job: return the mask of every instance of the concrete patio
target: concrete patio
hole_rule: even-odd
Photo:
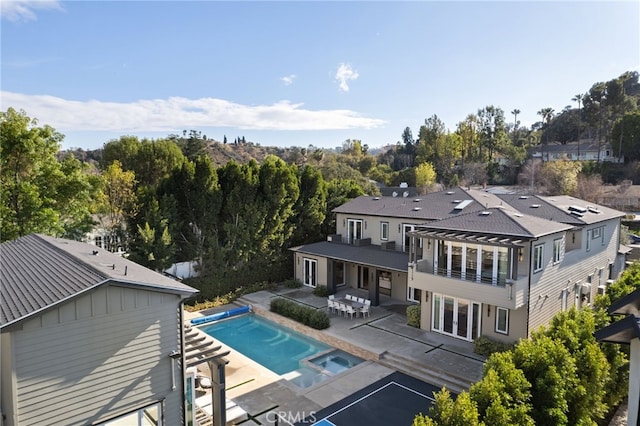
[[[275,424],[275,415],[279,413],[281,424],[294,423],[326,407],[396,371],[400,371],[439,387],[445,386],[450,390],[457,393],[482,377],[484,357],[475,354],[471,343],[418,329],[407,325],[404,313],[407,305],[390,299],[381,299],[381,306],[372,306],[370,317],[351,318],[329,313],[332,325],[327,329],[319,331],[270,312],[269,307],[271,300],[276,297],[283,297],[313,308],[327,310],[327,298],[315,296],[310,288],[280,288],[274,291],[262,291],[243,296],[237,301],[238,305],[251,305],[256,313],[345,351],[361,357],[366,361],[332,378],[304,389],[298,387],[232,349],[228,357],[226,394],[250,414],[249,418],[236,424]],[[188,318],[215,313],[237,306],[233,305],[190,314]],[[337,298],[348,292],[364,298],[366,293],[351,289],[339,290]]]

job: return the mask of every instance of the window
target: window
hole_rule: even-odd
[[[545,245],[542,244],[534,246],[534,272],[538,272],[542,270],[543,268],[543,250],[544,246]]]
[[[150,426],[154,425],[161,426],[163,425],[162,416],[162,410],[161,403],[157,403],[147,407],[100,424],[100,426]]]
[[[561,259],[562,245],[562,239],[555,239],[553,243],[553,262],[554,264],[559,263]]]
[[[102,236],[96,236],[95,239],[95,245],[98,247],[103,248],[103,241]]]
[[[586,251],[590,251],[591,247],[592,231],[593,230],[587,230],[586,248]]]
[[[389,222],[381,222],[380,225],[380,239],[383,241],[387,241],[389,238]]]
[[[362,235],[363,221],[355,219],[348,219],[348,226],[347,230],[348,244],[353,244],[357,240],[362,239]]]
[[[596,239],[601,238],[602,228],[600,227],[596,228],[595,227],[592,231],[592,239]]]
[[[509,310],[501,307],[496,307],[496,321],[495,332],[503,334],[508,334],[509,322]]]
[[[303,283],[305,285],[315,288],[317,284],[317,261],[313,259],[304,258]]]

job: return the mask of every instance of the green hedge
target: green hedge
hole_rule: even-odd
[[[328,328],[330,325],[330,319],[325,311],[301,305],[295,302],[282,298],[276,298],[271,301],[270,306],[270,311],[292,319],[310,327],[320,330]]]
[[[315,296],[322,297],[327,297],[332,294],[333,294],[330,289],[326,286],[322,285],[323,286],[318,286],[314,288],[313,293]]]
[[[474,352],[485,356],[489,356],[493,353],[498,352],[504,352],[513,349],[514,345],[497,341],[490,338],[484,335],[482,335],[474,340]]]
[[[407,324],[414,327],[418,328],[420,327],[421,309],[421,305],[412,305],[407,307],[406,311],[407,317]]]

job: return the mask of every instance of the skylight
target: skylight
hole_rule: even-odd
[[[473,200],[465,200],[461,202],[454,207],[455,210],[461,210],[463,209],[473,202]]]

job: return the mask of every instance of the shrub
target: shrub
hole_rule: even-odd
[[[302,287],[302,282],[298,279],[289,279],[284,281],[284,286],[288,288],[298,288]]]
[[[407,325],[419,328],[420,327],[421,309],[421,305],[412,305],[407,307],[406,311],[407,317]]]
[[[485,356],[489,356],[496,352],[504,352],[512,349],[514,344],[510,344],[494,340],[484,335],[483,335],[474,340],[474,352]]]
[[[319,297],[326,297],[332,294],[333,294],[330,289],[326,286],[318,286],[313,290],[313,294]]]
[[[190,301],[185,304],[185,310],[192,312],[224,305],[229,304],[233,302],[240,297],[244,295],[263,290],[272,290],[276,288],[275,284],[267,282],[259,282],[246,286],[242,286],[230,291],[224,292],[220,292],[221,288],[214,285],[206,281],[201,280],[197,278],[193,278],[185,281],[185,283],[200,290],[200,292],[194,300]]]
[[[276,298],[271,301],[270,306],[270,311],[292,319],[310,327],[320,330],[328,328],[330,325],[330,321],[326,312],[310,307],[304,306],[292,301],[282,298]]]

